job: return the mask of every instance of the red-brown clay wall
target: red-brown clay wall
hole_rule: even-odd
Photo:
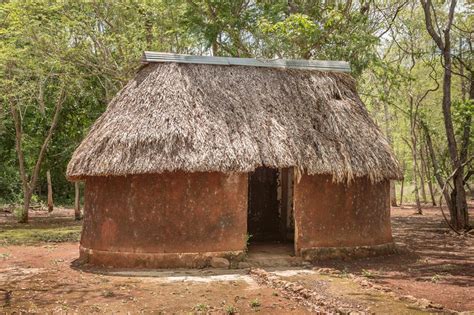
[[[146,264],[153,267],[160,267],[160,262],[153,263],[154,256],[147,254],[196,253],[239,251],[244,249],[246,244],[247,220],[247,174],[199,173],[176,172],[172,173],[145,175],[136,175],[124,177],[92,177],[86,179],[85,198],[85,215],[81,243],[83,249],[97,251],[94,259],[94,251],[91,255],[93,263],[123,266],[134,265],[132,257],[141,258],[140,254],[150,261]],[[123,252],[122,259],[120,255],[107,256],[107,252]],[[162,267],[172,267],[171,260]],[[172,260],[179,262],[180,257],[176,256]],[[124,253],[134,253],[131,258]]]
[[[331,176],[323,175],[303,175],[299,183],[295,181],[294,194],[294,212],[296,229],[295,245],[297,253],[302,249],[325,247],[344,247],[367,246],[386,244],[392,242],[390,219],[389,190],[389,181],[373,184],[366,178],[358,178],[349,185],[333,183]]]

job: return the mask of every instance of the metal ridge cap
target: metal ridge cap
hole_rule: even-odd
[[[142,61],[145,62],[162,62],[202,64],[215,65],[225,65],[248,66],[261,67],[288,68],[327,71],[351,72],[350,66],[348,62],[344,61],[314,60],[282,59],[243,58],[231,57],[201,56],[169,53],[146,51],[144,51]]]

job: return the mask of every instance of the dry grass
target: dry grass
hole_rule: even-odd
[[[68,166],[67,174],[70,179],[81,179],[88,176],[100,176],[171,172],[178,170],[193,172],[219,171],[226,172],[249,172],[260,166],[280,168],[285,167],[294,167],[300,172],[311,174],[332,174],[335,181],[349,181],[355,177],[368,176],[372,182],[401,177],[399,166],[386,139],[369,116],[356,91],[354,80],[347,74],[304,70],[185,64],[173,64],[151,63],[142,69],[115,98],[94,125],[89,134],[75,152]]]

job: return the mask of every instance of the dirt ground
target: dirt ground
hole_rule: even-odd
[[[414,207],[410,206],[392,208],[392,228],[394,238],[398,245],[407,248],[405,253],[396,255],[366,259],[355,260],[349,263],[338,261],[325,262],[317,265],[324,267],[330,267],[360,275],[365,275],[372,282],[390,287],[396,293],[401,296],[406,295],[427,299],[450,309],[460,311],[474,311],[474,237],[458,236],[447,228],[438,208],[423,208],[424,215],[414,215]],[[474,213],[471,202],[470,208],[471,218]]]
[[[424,216],[414,215],[414,208],[406,206],[392,209],[393,237],[402,250],[396,255],[347,261],[330,261],[298,267],[230,270],[205,269],[201,270],[136,271],[104,270],[76,266],[75,261],[78,256],[78,232],[81,224],[72,221],[72,211],[68,209],[55,210],[52,215],[39,211],[32,211],[32,220],[28,226],[15,224],[12,215],[0,212],[0,304],[7,313],[15,312],[128,313],[248,313],[255,312],[277,314],[323,312],[344,312],[355,311],[400,314],[409,314],[431,312],[474,311],[474,238],[457,236],[446,228],[438,208],[424,208]],[[25,232],[35,230],[34,236]]]

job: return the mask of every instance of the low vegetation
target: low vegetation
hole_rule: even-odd
[[[255,308],[257,308],[261,306],[261,303],[257,298],[253,300],[250,303],[250,307]]]
[[[237,313],[237,308],[232,305],[227,305],[224,310],[226,315],[232,315]]]
[[[193,311],[197,312],[201,312],[206,313],[208,311],[209,307],[208,305],[203,303],[200,303],[195,306],[194,305]]]
[[[69,242],[75,242],[79,241],[81,230],[81,226],[72,226],[48,228],[31,228],[27,227],[21,228],[2,228],[0,231],[0,245],[29,245],[44,242],[52,243]]]
[[[72,209],[58,208],[51,214],[44,211],[32,211],[32,220],[27,224],[21,224],[16,222],[14,213],[4,212],[4,217],[0,217],[0,245],[32,245],[42,243],[79,242],[82,225],[82,221],[75,221],[72,215]]]

